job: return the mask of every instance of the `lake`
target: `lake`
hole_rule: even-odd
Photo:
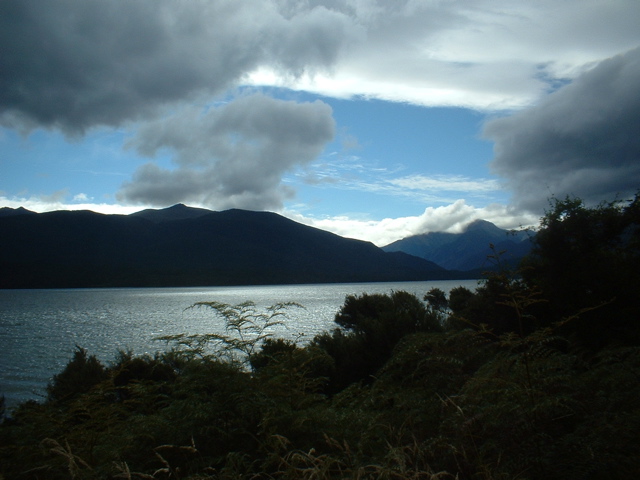
[[[416,294],[420,299],[430,288],[438,287],[447,293],[453,288],[461,285],[473,290],[478,284],[477,280],[452,280],[446,281],[344,284],[180,288],[69,289],[37,290],[0,290],[0,395],[4,395],[9,408],[28,399],[41,399],[47,384],[53,375],[61,371],[73,355],[76,345],[86,349],[106,364],[114,360],[119,350],[130,350],[136,354],[152,353],[166,349],[165,343],[157,340],[157,336],[177,334],[223,333],[225,323],[209,309],[189,309],[195,302],[212,301],[234,304],[250,301],[263,308],[282,302],[295,302],[303,305],[305,309],[293,308],[288,310],[286,326],[273,332],[274,336],[295,339],[312,339],[316,334],[335,328],[334,317],[348,294],[386,293],[403,290]]]

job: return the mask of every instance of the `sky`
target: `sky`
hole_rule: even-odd
[[[536,225],[553,198],[579,197],[589,205],[633,197],[640,189],[640,6],[639,0],[538,0],[532,3],[503,0],[156,0],[0,0],[0,207],[22,207],[39,212],[67,209],[126,214],[147,208],[164,208],[178,203],[215,210],[234,208],[274,212],[306,224],[382,246],[408,236],[437,231],[459,232],[470,222],[481,218],[507,229]]]

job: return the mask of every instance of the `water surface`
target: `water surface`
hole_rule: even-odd
[[[452,288],[461,285],[474,290],[478,280],[452,281],[308,285],[177,288],[14,290],[0,290],[0,394],[4,394],[9,408],[22,400],[41,398],[51,377],[62,370],[72,356],[76,345],[84,348],[107,364],[115,358],[119,350],[131,350],[136,354],[153,353],[166,348],[165,343],[155,340],[158,336],[176,334],[223,333],[224,321],[206,309],[188,309],[194,303],[202,301],[216,301],[235,305],[250,300],[262,308],[281,302],[298,302],[305,309],[289,309],[285,327],[273,333],[278,337],[310,339],[318,333],[334,328],[333,319],[347,295],[367,293],[389,293],[395,290],[405,290],[421,298],[429,289],[437,287],[447,292]]]

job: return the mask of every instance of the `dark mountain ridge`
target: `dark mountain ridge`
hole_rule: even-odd
[[[88,211],[60,211],[38,214],[0,215],[0,288],[41,288],[234,285],[397,281],[409,281],[451,278],[452,274],[431,262],[399,252],[388,253],[368,242],[344,238],[328,232],[300,224],[273,213],[236,210],[217,212],[177,205],[166,209],[145,211],[130,215],[106,215]]]
[[[467,226],[464,232],[457,234],[442,232],[431,232],[426,234],[411,236],[382,247],[385,252],[395,252],[399,251],[431,261],[448,270],[467,271],[489,270],[492,266],[487,257],[499,252],[504,252],[500,260],[513,264],[517,263],[521,259],[531,250],[531,241],[532,231],[518,231],[514,232],[502,229],[490,222],[482,220],[476,220]],[[495,251],[491,249],[490,245],[494,246]]]
[[[165,221],[190,219],[200,217],[212,213],[212,210],[190,207],[180,203],[164,209],[147,209],[128,215],[132,217],[144,218],[157,223]]]
[[[19,207],[15,209],[8,207],[3,207],[1,208],[0,209],[0,217],[11,216],[30,214],[35,214],[37,213],[26,209],[23,207]]]

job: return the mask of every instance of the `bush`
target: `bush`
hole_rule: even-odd
[[[260,350],[249,358],[250,364],[254,371],[259,370],[273,364],[278,363],[284,358],[289,356],[299,349],[295,342],[290,340],[280,339],[266,338],[261,346]]]
[[[404,291],[396,291],[389,295],[379,294],[364,294],[360,296],[347,296],[344,304],[336,315],[335,322],[341,327],[334,330],[331,334],[325,333],[316,336],[312,344],[325,350],[335,361],[335,370],[330,379],[328,393],[335,393],[355,382],[362,381],[370,384],[375,373],[390,357],[395,346],[401,338],[412,333],[441,331],[439,313],[429,309],[416,296]]]
[[[52,381],[47,387],[47,400],[50,402],[68,401],[81,394],[88,392],[91,388],[105,379],[107,375],[105,368],[94,355],[88,356],[87,351],[80,347],[76,346],[76,350],[72,359],[61,373],[54,375]]]

